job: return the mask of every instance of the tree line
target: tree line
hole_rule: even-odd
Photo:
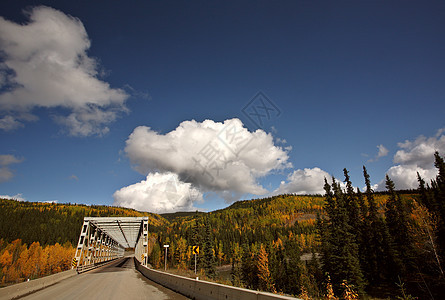
[[[1,285],[20,282],[37,278],[70,269],[71,267],[71,261],[74,255],[75,248],[68,242],[63,245],[57,243],[54,245],[41,246],[39,242],[33,242],[31,245],[23,244],[19,238],[9,243],[6,242],[2,239],[0,239],[0,273]]]

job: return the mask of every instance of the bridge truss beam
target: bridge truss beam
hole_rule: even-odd
[[[143,220],[143,221],[140,234],[135,248],[135,256],[138,261],[143,265],[146,266],[148,263],[148,218],[147,220]]]
[[[72,266],[77,269],[82,268],[86,268],[124,256],[125,248],[137,248],[137,258],[142,263],[147,261],[148,229],[148,217],[111,217],[107,218],[95,217],[85,217],[82,227]]]

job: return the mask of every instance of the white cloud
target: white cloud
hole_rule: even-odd
[[[222,122],[207,120],[202,122],[190,121],[184,121],[174,130],[165,134],[158,133],[145,126],[136,127],[126,142],[125,152],[136,170],[143,174],[148,174],[146,180],[123,188],[114,193],[115,205],[131,207],[137,209],[158,212],[167,212],[185,210],[195,210],[194,202],[202,201],[204,192],[215,193],[229,202],[237,200],[244,194],[264,194],[268,191],[256,182],[258,178],[269,174],[274,171],[290,167],[287,151],[274,145],[273,136],[260,130],[250,133],[239,119],[232,119]],[[169,186],[173,186],[173,192],[166,192]]]
[[[189,183],[180,182],[178,175],[170,172],[162,173],[157,172],[148,174],[145,180],[123,188],[114,193],[114,205],[133,208],[139,210],[157,213],[162,213],[180,211],[186,211],[197,210],[194,206],[194,202],[202,202],[202,193]]]
[[[11,155],[7,154],[9,155],[0,155],[0,164],[1,166],[5,166],[16,163],[19,163],[23,161],[23,159],[20,159],[14,156],[15,155]]]
[[[389,151],[386,147],[383,147],[385,146],[381,144],[377,146],[378,150],[377,158],[379,158],[384,157],[388,155]]]
[[[60,201],[56,200],[47,200],[45,201],[39,201],[42,203],[51,203],[56,204]]]
[[[0,155],[0,182],[4,182],[10,180],[14,175],[13,171],[8,167],[12,164],[20,163],[24,160],[22,159],[17,158],[13,155]]]
[[[3,199],[7,199],[21,201],[26,201],[26,200],[20,192],[19,194],[13,195],[15,196],[4,195],[0,195],[0,198]]]
[[[66,127],[71,135],[84,136],[96,134],[101,135],[108,131],[107,125],[115,120],[120,112],[126,112],[125,101],[129,96],[121,89],[112,89],[108,83],[99,79],[97,61],[86,54],[91,44],[84,26],[80,20],[48,7],[41,6],[34,8],[26,13],[31,21],[27,24],[17,24],[0,17],[0,49],[3,55],[3,61],[0,65],[0,88],[6,91],[0,94],[0,112],[3,116],[0,120],[0,129],[11,130],[23,126],[22,121],[28,121],[33,108],[39,107],[50,108],[64,108],[70,111],[69,116],[57,116],[56,121]]]
[[[387,172],[388,176],[394,181],[396,189],[418,189],[417,171],[427,183],[437,175],[437,170],[434,166],[434,154],[437,150],[442,157],[445,153],[445,140],[444,129],[440,129],[435,136],[431,137],[420,136],[413,141],[406,140],[405,142],[397,144],[401,150],[398,150],[394,156],[393,161],[396,165],[391,167]],[[381,190],[385,189],[385,183],[383,179],[378,185],[378,189]]]
[[[14,175],[11,169],[7,167],[0,167],[0,182],[4,182],[10,180]]]
[[[15,119],[15,118],[9,115],[8,115],[1,118],[0,119],[0,129],[6,131],[10,131],[18,128],[23,127],[23,124]]]
[[[396,189],[417,189],[419,185],[417,178],[417,171],[422,178],[428,182],[432,179],[437,175],[437,171],[434,167],[426,169],[420,167],[416,165],[397,165],[390,168],[387,173],[390,178],[394,182]],[[385,189],[385,182],[383,181],[378,184],[378,190]]]
[[[309,168],[295,170],[287,176],[287,182],[282,181],[280,185],[273,193],[274,195],[281,194],[286,194],[290,193],[301,194],[325,194],[324,188],[324,179],[326,178],[331,185],[332,177],[325,171],[317,167],[311,169]]]
[[[184,121],[174,130],[165,134],[161,134],[148,127],[142,126],[136,128],[126,142],[125,151],[135,168],[143,174],[154,171],[171,172],[178,174],[181,180],[192,183],[196,187],[205,192],[209,191],[218,192],[221,196],[248,193],[258,195],[266,194],[267,190],[257,183],[257,178],[268,175],[273,171],[286,168],[292,166],[288,161],[288,153],[280,147],[274,145],[273,136],[261,130],[249,132],[238,118],[219,122],[207,120],[202,122],[190,121]],[[232,196],[227,196],[226,201],[233,201]]]
[[[373,162],[377,161],[382,157],[384,157],[388,155],[389,151],[384,145],[381,144],[377,146],[378,150],[378,152],[375,158],[369,159],[368,162]],[[364,154],[362,154],[362,156],[367,157],[370,155]]]
[[[419,167],[427,169],[431,167],[434,162],[434,155],[435,151],[439,151],[442,155],[445,153],[445,134],[442,128],[434,137],[430,137],[420,136],[413,141],[407,141],[397,144],[401,150],[397,151],[394,157],[394,163],[405,165],[416,165]]]

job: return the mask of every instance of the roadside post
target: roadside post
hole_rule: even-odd
[[[166,272],[167,262],[167,250],[169,246],[170,245],[164,245],[165,251],[165,270]]]
[[[193,246],[193,250],[192,251],[195,257],[195,275],[197,272],[197,256],[199,253],[199,246]]]

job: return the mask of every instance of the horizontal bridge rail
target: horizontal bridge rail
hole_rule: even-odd
[[[246,300],[273,300],[277,299],[286,300],[302,300],[297,298],[252,290],[225,285],[196,279],[189,278],[151,269],[136,262],[135,261],[137,270],[143,274],[147,278],[172,290],[182,294],[189,298],[199,300],[241,299]]]

